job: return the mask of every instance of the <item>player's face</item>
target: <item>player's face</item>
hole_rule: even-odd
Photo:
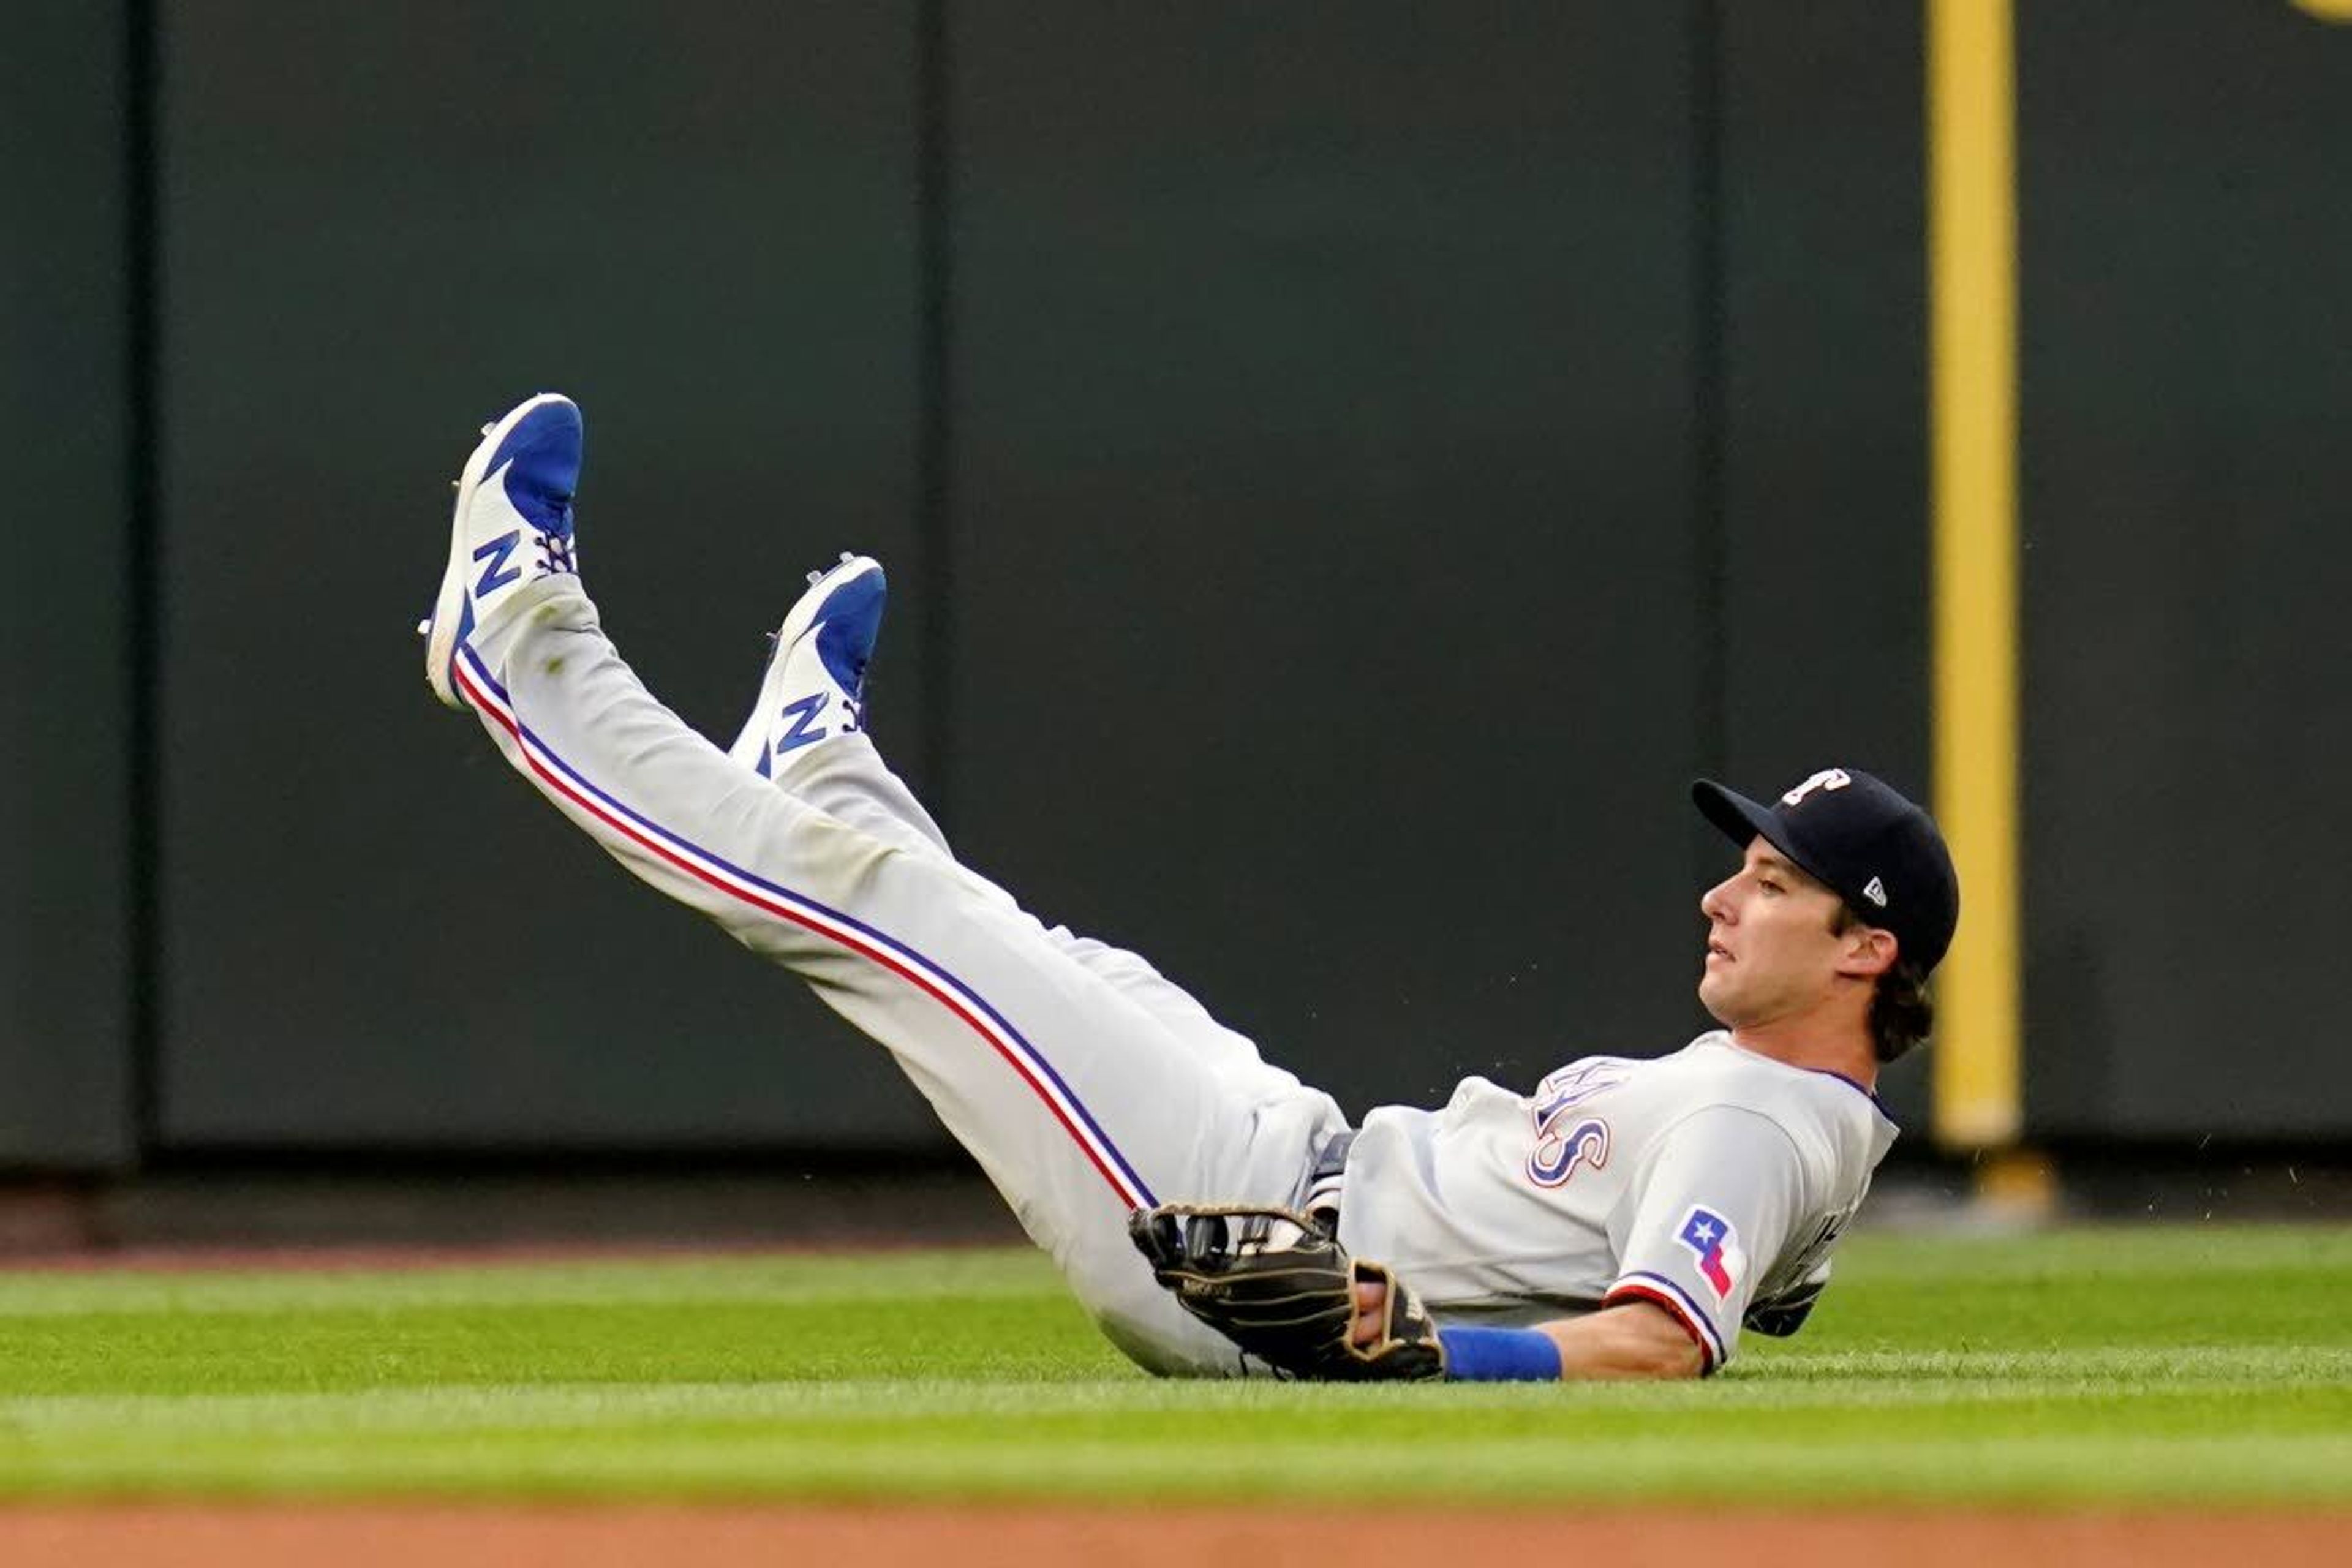
[[[1795,866],[1760,837],[1751,840],[1739,870],[1702,895],[1700,908],[1709,923],[1708,943],[1698,993],[1708,1012],[1727,1028],[1755,1027],[1811,1010],[1835,990],[1842,973],[1849,973],[1853,938],[1834,931],[1842,901],[1832,889]]]

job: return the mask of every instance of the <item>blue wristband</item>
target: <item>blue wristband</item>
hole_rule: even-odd
[[[1501,1328],[1452,1327],[1441,1329],[1438,1336],[1445,1354],[1447,1379],[1465,1381],[1557,1381],[1563,1368],[1559,1346],[1549,1336],[1537,1330]]]

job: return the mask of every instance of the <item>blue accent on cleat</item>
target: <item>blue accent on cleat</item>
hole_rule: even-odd
[[[875,560],[845,552],[835,567],[808,574],[808,585],[771,638],[767,664],[751,711],[727,754],[763,776],[774,776],[786,756],[821,741],[863,730],[864,683],[878,637],[887,595],[884,573]]]
[[[877,637],[887,595],[885,578],[880,572],[859,574],[826,599],[818,610],[817,650],[829,676],[853,700],[861,697],[864,679]]]
[[[506,495],[515,509],[541,532],[567,540],[572,532],[572,505],[583,464],[583,428],[579,408],[568,402],[554,402],[532,410],[509,432],[482,470],[486,474],[496,473],[502,464],[512,463],[503,480]]]
[[[426,679],[438,699],[455,709],[468,705],[453,675],[456,662],[481,618],[522,584],[552,574],[576,573],[572,502],[582,468],[583,425],[578,407],[559,394],[540,394],[516,406],[484,430],[455,484],[448,553],[434,608],[425,624]]]

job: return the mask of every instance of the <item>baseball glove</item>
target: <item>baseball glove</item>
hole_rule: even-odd
[[[1444,1375],[1444,1357],[1434,1323],[1412,1291],[1383,1265],[1352,1258],[1306,1215],[1276,1207],[1171,1205],[1133,1213],[1129,1234],[1159,1279],[1189,1312],[1278,1371],[1301,1379],[1344,1381],[1438,1379]],[[1370,1344],[1355,1344],[1350,1330],[1356,1315],[1355,1286],[1376,1281],[1386,1288],[1380,1330]]]

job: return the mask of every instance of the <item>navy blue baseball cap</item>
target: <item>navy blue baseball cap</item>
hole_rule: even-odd
[[[1927,812],[1883,781],[1859,769],[1831,768],[1819,771],[1765,806],[1708,779],[1692,784],[1693,799],[1706,818],[1743,848],[1759,835],[1802,869],[1832,889],[1870,923],[1895,933],[1901,957],[1931,971],[1947,952],[1959,911],[1958,878],[1941,833]]]

